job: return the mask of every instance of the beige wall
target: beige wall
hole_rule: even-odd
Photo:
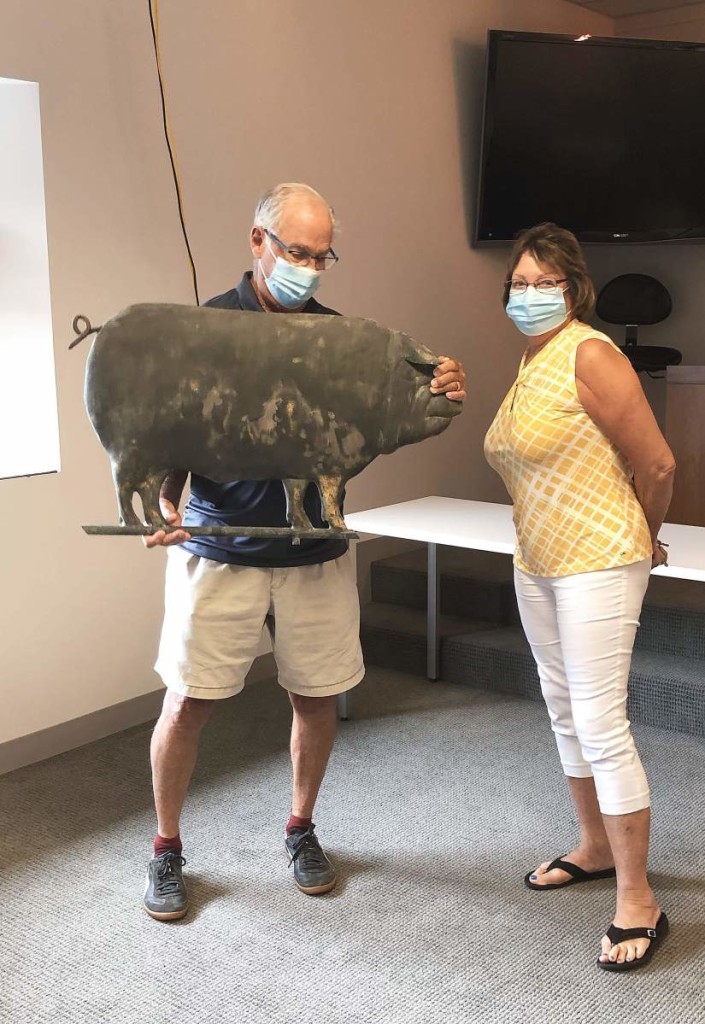
[[[347,0],[204,2],[161,0],[164,67],[192,237],[204,296],[230,287],[248,263],[247,235],[254,199],[264,186],[282,179],[307,179],[333,200],[343,225],[338,247],[343,257],[321,297],[341,309],[405,329],[437,350],[462,357],[471,378],[471,395],[465,415],[446,435],[378,461],[350,486],[350,509],[431,493],[492,499],[505,497],[481,457],[481,438],[518,361],[520,346],[497,301],[506,253],[470,249],[464,210],[472,204],[487,28],[611,34],[613,22],[560,0],[505,2],[485,0]],[[190,301],[189,286],[161,129],[145,2],[130,0],[3,0],[0,75],[40,81],[63,469],[57,476],[0,482],[3,549],[0,595],[1,741],[19,737],[150,691],[159,683],[151,670],[161,614],[163,557],[132,540],[85,538],[81,522],[113,522],[115,515],[108,465],[82,410],[82,377],[87,347],[68,353],[72,316],[82,312],[97,323],[133,300]]]
[[[687,41],[705,41],[705,2],[687,4],[672,9],[624,17],[616,20],[614,34],[622,37],[647,38]]]

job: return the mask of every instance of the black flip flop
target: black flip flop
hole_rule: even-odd
[[[615,877],[616,871],[614,867],[598,871],[588,872],[571,862],[558,857],[551,862],[545,871],[547,872],[557,867],[572,876],[569,880],[559,883],[537,884],[531,880],[532,871],[524,877],[525,886],[533,891],[558,889],[580,883],[601,879]]]
[[[606,934],[614,946],[626,940],[636,938],[648,938],[652,941],[642,957],[631,961],[615,962],[597,960],[597,966],[604,970],[614,972],[622,972],[641,968],[647,964],[667,935],[669,930],[669,924],[666,914],[662,912],[654,928],[635,928],[623,929],[611,924]]]

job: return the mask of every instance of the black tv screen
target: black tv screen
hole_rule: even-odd
[[[573,231],[584,242],[635,242],[705,240],[705,45],[690,43],[490,31],[478,207],[475,240],[477,244],[512,240],[520,230],[543,221],[553,221]]]

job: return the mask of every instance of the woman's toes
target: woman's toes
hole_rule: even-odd
[[[642,958],[649,945],[649,940],[638,940],[626,941],[613,946],[606,934],[602,939],[601,946],[602,951],[600,955],[599,960],[604,963],[608,962],[617,963],[630,962]]]
[[[530,881],[545,885],[552,884],[559,884],[571,879],[570,876],[560,868],[548,869],[552,861],[545,861],[530,875]]]
[[[541,877],[545,874],[550,861],[547,861],[538,866],[531,874],[529,877],[532,882],[539,881]]]
[[[612,945],[609,951],[608,958],[609,962],[615,963],[619,963],[623,962],[625,955],[625,949],[624,944],[617,943]]]

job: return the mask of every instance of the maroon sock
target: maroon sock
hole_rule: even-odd
[[[157,857],[170,850],[175,852],[181,855],[182,849],[182,843],[179,834],[171,838],[165,838],[158,834],[154,841],[154,856]]]
[[[312,825],[312,820],[310,817],[306,818],[297,816],[292,813],[287,823],[286,828],[287,834],[290,834],[293,829],[306,829]]]

